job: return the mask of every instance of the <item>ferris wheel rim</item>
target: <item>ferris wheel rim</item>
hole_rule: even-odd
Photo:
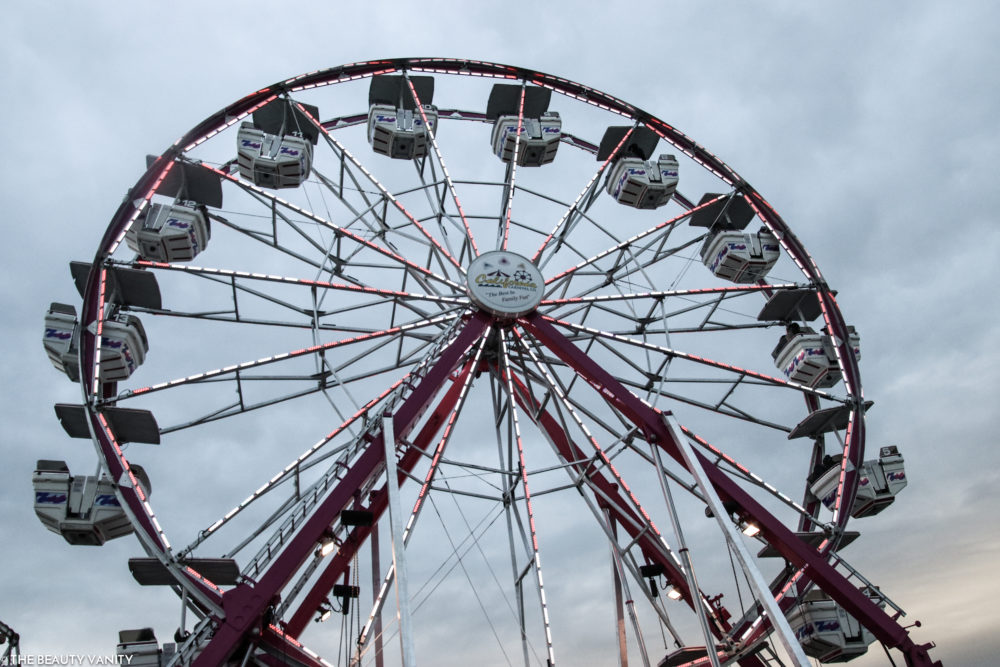
[[[489,63],[443,59],[412,58],[352,64],[289,79],[251,94],[207,119],[165,151],[130,190],[131,199],[123,203],[110,224],[94,260],[84,297],[84,310],[80,321],[97,323],[96,331],[84,335],[88,343],[81,346],[81,384],[94,441],[111,475],[124,489],[133,489],[126,498],[125,509],[142,533],[145,547],[165,564],[186,588],[208,607],[221,611],[221,589],[189,567],[185,568],[170,556],[172,549],[147,500],[129,470],[127,460],[100,410],[99,386],[94,371],[102,318],[93,314],[101,309],[108,286],[108,260],[122,240],[126,229],[141,211],[175,163],[191,149],[280,95],[398,71],[435,72],[520,80],[543,86],[643,124],[696,160],[722,180],[733,186],[751,203],[760,218],[778,235],[786,251],[817,287],[826,323],[843,341],[839,360],[849,404],[853,407],[849,420],[845,461],[851,461],[856,469],[864,455],[864,413],[856,358],[846,351],[847,328],[833,295],[811,257],[774,209],[748,184],[710,153],[658,118],[586,86],[534,71]],[[855,472],[847,471],[841,484],[838,502],[850,507],[856,485]],[[846,524],[849,512],[842,512],[837,520],[840,531]],[[822,548],[829,552],[837,543],[833,539]]]

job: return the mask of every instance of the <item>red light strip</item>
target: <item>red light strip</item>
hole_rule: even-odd
[[[639,240],[684,220],[700,209],[711,205],[724,198],[724,194],[720,196],[697,206],[657,225],[645,231],[635,235],[560,273],[547,280],[545,284],[549,285],[562,278],[609,255],[620,251]]]
[[[270,624],[267,628],[280,639],[287,642],[310,657],[326,667],[332,667],[334,666],[316,653],[300,642],[295,638],[276,625]],[[299,664],[301,659],[297,660],[292,656],[286,656],[295,661],[295,664]]]
[[[222,123],[183,148],[183,152],[188,152],[202,143],[222,132],[241,120],[272,101],[277,98],[277,94],[272,94],[244,112],[234,116],[229,117]],[[253,96],[262,92],[267,89],[263,89],[249,95],[244,98]],[[174,143],[176,147],[183,139],[183,137]]]
[[[320,655],[273,623],[266,627],[280,639],[287,642],[310,657],[326,667],[334,667],[330,663],[320,657]],[[293,656],[285,656],[294,661],[294,664],[301,664],[301,658],[297,659]]]
[[[440,459],[450,438],[451,432],[464,405],[465,398],[474,376],[470,371],[478,366],[484,348],[488,338],[483,336],[471,363],[467,364],[463,371],[464,377],[463,384],[456,401],[456,407],[452,410],[447,424],[433,454],[430,466],[420,490],[410,517],[404,530],[403,539],[405,544],[411,529],[414,524],[423,502],[437,471]]]
[[[253,502],[285,478],[302,463],[360,418],[365,415],[368,411],[405,382],[409,381],[413,374],[412,372],[398,380],[376,397],[372,399],[358,410],[340,425],[311,447],[305,451],[256,491],[206,529],[199,534],[206,537],[220,528]]]
[[[149,537],[159,541],[162,553],[170,549],[170,544],[158,522],[145,494],[138,482],[104,414],[99,412],[96,415],[106,438],[110,444],[116,458],[124,471],[128,476],[137,499],[141,505],[146,516],[156,533],[155,535],[149,535]]]
[[[268,482],[263,485],[242,503],[228,512],[224,517],[218,520],[206,530],[200,533],[198,538],[183,551],[189,553],[215,531],[234,517],[253,501],[265,493],[282,478],[294,469],[296,465],[304,461],[335,437],[379,402],[405,384],[410,384],[412,380],[430,360],[429,356],[419,363],[417,367],[354,413],[351,417],[291,463],[287,465],[283,471],[278,473]]]
[[[698,164],[731,186],[735,185],[738,178],[737,174],[716,156],[709,153],[702,147],[680,132],[655,118],[646,122],[645,126],[666,141],[689,157]],[[718,168],[701,157],[700,152],[703,152],[724,169]],[[672,136],[678,136],[686,140],[690,147],[677,142]],[[660,125],[670,131],[668,132],[660,129]]]
[[[617,103],[618,107],[599,102],[591,97],[574,92],[568,87],[561,86],[554,82],[569,84],[584,91],[597,93],[596,89],[572,82],[564,78],[549,76],[541,79],[541,75],[536,75],[531,81],[537,85],[548,88],[563,95],[627,118],[634,119],[635,108],[620,100],[613,98],[608,98]]]
[[[315,83],[295,85],[295,82],[323,72],[319,70],[294,77],[283,82],[288,88],[290,92],[313,89],[315,88],[368,78],[380,75],[387,74],[397,71],[396,67],[387,67],[387,68],[370,72],[366,72],[362,74],[348,75],[341,74],[336,81],[326,81],[319,83]],[[368,63],[355,63],[345,66],[345,69],[356,65]]]
[[[831,394],[800,384],[703,357],[678,351],[671,348],[637,340],[624,336],[581,325],[575,324],[547,316],[542,317],[547,321],[572,330],[591,334],[614,340],[645,349],[659,352],[670,357],[683,359],[736,373],[745,376],[765,381],[774,385],[788,387],[805,393],[809,393],[841,403],[847,402]]]
[[[409,87],[418,111],[430,136],[432,146],[436,155],[451,194],[459,213],[475,256],[479,255],[478,247],[459,199],[453,182],[448,171],[438,144],[436,140],[436,131],[428,123],[426,114],[412,81],[404,73],[404,79]]]
[[[498,67],[496,64],[483,61],[452,59],[423,59],[417,58],[409,61],[411,70],[415,71],[459,75],[475,77],[508,79],[509,80],[518,78],[516,74],[503,74],[496,72],[487,72],[473,71],[467,68],[470,65],[477,65],[493,67]],[[453,62],[457,64],[462,64],[464,68],[456,69],[448,69],[441,67],[427,66],[423,66],[418,63],[427,62],[435,62]],[[500,68],[509,70],[514,73],[514,68],[509,67],[499,66]]]
[[[93,343],[94,354],[93,369],[93,380],[91,390],[92,395],[95,400],[102,399],[100,391],[101,386],[100,377],[100,370],[102,350],[102,339],[104,319],[104,307],[107,281],[107,271],[106,267],[102,266],[99,275],[99,279],[97,308],[98,314],[96,322],[96,332]]]
[[[429,301],[462,305],[469,303],[469,299],[461,297],[451,297],[383,289],[373,287],[281,276],[276,275],[178,264],[140,260],[134,263],[139,266],[198,274],[206,274],[266,281],[338,290],[364,293],[391,298],[398,298]]]
[[[708,442],[708,441],[694,433],[682,425],[681,429],[686,436],[694,440],[713,453],[747,476],[756,481],[764,488],[771,492],[795,509],[803,514],[809,514],[806,510],[788,496],[741,464],[730,456]],[[653,408],[658,413],[663,414],[660,410]]]
[[[565,213],[537,250],[531,260],[533,263],[537,263],[541,255],[551,240],[578,207],[580,203],[586,195],[591,189],[594,183],[604,172],[611,161],[633,132],[635,128],[631,128],[622,138],[610,155],[605,160],[580,193],[572,205]]]
[[[822,275],[814,260],[804,249],[793,248],[786,238],[791,232],[776,227],[776,223],[772,223],[771,216],[762,215],[761,207],[766,207],[775,220],[780,221],[780,217],[770,204],[758,193],[754,192],[752,197],[744,197],[778,240],[787,253],[795,262],[804,275],[812,277],[817,283],[823,283]],[[836,498],[833,510],[833,523],[840,525],[847,472],[847,466],[850,461],[852,452],[855,420],[855,411],[851,411],[849,418],[847,431],[843,444],[842,458]],[[841,345],[850,347],[850,339],[832,345],[836,358],[838,367],[847,393],[852,396],[858,395],[860,387],[854,387],[853,376],[847,372],[847,364],[841,352]],[[836,303],[834,296],[827,291],[820,295],[819,302],[823,318],[832,337],[834,319],[826,304],[826,297]],[[863,401],[863,394],[857,397]],[[805,256],[800,258],[799,253]]]
[[[852,437],[852,431],[854,424],[855,411],[852,410],[849,415],[848,425],[844,441],[843,455],[841,461],[837,492],[832,519],[833,523],[839,525],[840,514],[843,508],[844,494],[847,471],[847,466],[850,462],[849,456],[851,447]]]
[[[299,103],[295,104],[300,110],[328,140],[332,144],[338,148],[371,182],[413,225],[417,227],[430,243],[458,268],[462,269],[460,264],[398,200],[361,162],[320,123],[317,119],[312,117]]]
[[[176,163],[173,159],[166,165],[156,180],[146,193],[129,218],[128,222],[124,225],[115,239],[108,247],[106,254],[109,255],[113,254],[118,248],[142,211],[147,207],[153,196],[173,167]]]
[[[578,415],[564,393],[541,360],[539,360],[531,346],[524,344],[523,336],[515,329],[514,334],[522,344],[522,348],[527,351],[533,362],[542,374],[549,388],[556,396],[570,415],[577,426],[591,444],[601,461],[611,473],[619,487],[625,492],[634,504],[636,509],[644,519],[653,533],[660,541],[666,551],[672,558],[679,569],[683,571],[683,566],[680,561],[633,492],[604,451],[597,442]]]
[[[518,113],[518,122],[514,150],[511,163],[511,178],[508,186],[509,190],[506,205],[506,211],[501,249],[506,251],[508,244],[511,218],[512,214],[512,206],[514,194],[514,185],[516,177],[518,162],[518,153],[521,140],[521,135],[523,131],[523,122],[524,104],[526,93],[526,82],[522,82]],[[500,148],[502,153],[503,147]]]
[[[799,568],[788,580],[775,597],[776,601],[780,603],[787,596],[789,592],[805,574],[804,568]],[[762,624],[766,618],[765,614],[757,617],[753,623],[743,632],[738,641],[745,642]],[[829,542],[825,540],[820,546],[820,549]]]
[[[554,655],[548,610],[543,580],[542,567],[534,515],[528,481],[528,475],[523,443],[519,425],[518,413],[513,386],[510,359],[507,343],[507,337],[508,333],[501,330],[500,340],[503,363],[503,374],[505,378],[511,419],[513,419],[514,433],[518,451],[521,481],[524,493],[524,499],[528,515],[529,528],[531,536],[536,575],[545,630],[549,665],[556,665]]]
[[[420,265],[410,262],[400,255],[379,246],[350,231],[288,201],[269,193],[263,189],[241,180],[237,177],[203,163],[203,167],[236,184],[243,188],[271,201],[278,203],[312,221],[322,225],[355,242],[396,261],[417,272],[446,284],[464,293],[465,287],[449,279],[439,275]]]
[[[134,523],[139,519],[134,513],[133,504],[137,501],[140,509],[145,516],[147,522],[137,521],[147,539],[139,538],[150,553],[156,550],[163,565],[177,564],[169,553],[171,546],[150,504],[109,424],[103,413],[96,412],[103,438],[98,437],[98,443],[109,472],[112,457],[116,460],[128,478],[131,487],[122,484],[121,475],[115,482],[120,493],[125,494],[130,487],[135,498],[127,498],[122,508],[130,514],[130,518]],[[215,609],[217,613],[222,613],[219,599],[207,596],[205,591],[197,587],[191,591],[210,609]],[[194,582],[216,592],[221,592],[214,584],[195,572]],[[189,567],[181,570],[187,575]]]
[[[472,370],[478,367],[487,338],[483,336],[471,362],[467,363],[461,374],[464,378],[463,384],[442,436],[435,449],[429,469],[403,532],[403,547],[408,543],[410,533],[415,524],[434,477],[436,476],[441,457],[450,439],[451,432],[464,404],[466,395],[474,377]],[[359,636],[357,646],[364,646],[376,616],[382,610],[385,596],[388,592],[390,583],[395,573],[395,564],[390,564],[372,605],[372,610]]]
[[[843,506],[847,467],[850,462],[852,451],[854,425],[856,412],[852,410],[849,415],[847,429],[844,439],[838,484],[832,519],[833,523],[840,525],[841,513]],[[834,350],[843,382],[848,393],[853,394],[854,389],[847,371],[846,363],[840,352],[840,345],[832,345]],[[819,302],[828,331],[833,331],[833,320],[827,308],[823,295],[820,295]],[[850,346],[850,339],[841,342],[845,345]]]
[[[279,637],[288,642],[297,648],[303,648],[303,645],[296,639],[290,635],[286,634],[281,628],[271,623],[268,627],[271,631]]]
[[[459,315],[445,315],[415,323],[403,325],[341,340],[317,345],[234,365],[164,382],[134,390],[123,396],[128,396],[157,391],[196,381],[201,381],[227,374],[249,369],[284,360],[299,357],[348,345],[380,338],[411,330],[425,327],[456,319]]]
[[[772,234],[776,237],[788,256],[793,260],[803,274],[821,280],[823,280],[818,268],[812,258],[806,255],[812,267],[811,271],[801,260],[799,255],[791,245],[787,243],[786,238],[787,231],[783,229],[778,229],[771,224],[768,217],[763,215],[760,209],[754,199],[749,197],[743,196],[743,198],[753,209],[758,218],[762,220]],[[767,206],[777,217],[776,211],[765,201],[761,198],[760,203]],[[822,306],[822,298],[820,302]]]
[[[218,586],[189,566],[185,566],[184,570],[190,577],[195,579],[216,592],[221,595],[223,592]]]

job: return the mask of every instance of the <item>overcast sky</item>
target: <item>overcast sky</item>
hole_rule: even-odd
[[[82,472],[94,464],[89,444],[67,439],[52,413],[52,403],[79,400],[49,364],[41,347],[42,314],[50,301],[76,302],[67,262],[92,257],[107,221],[140,173],[146,153],[158,153],[204,117],[253,90],[296,74],[345,63],[390,56],[453,56],[526,66],[588,84],[657,114],[722,157],[769,199],[812,252],[862,338],[865,395],[877,403],[868,420],[871,445],[898,443],[906,459],[909,486],[892,509],[872,521],[851,560],[923,624],[914,639],[939,643],[932,655],[950,665],[988,664],[1000,650],[996,563],[1000,563],[1000,455],[996,442],[1000,317],[997,300],[1000,196],[995,182],[1000,154],[1000,11],[993,2],[653,3],[620,10],[605,2],[348,4],[335,11],[319,3],[297,3],[294,9],[270,3],[140,2],[63,3],[38,1],[6,6],[0,32],[3,145],[0,179],[3,207],[3,353],[3,485],[0,489],[0,620],[21,632],[24,653],[43,653],[61,647],[79,653],[112,653],[118,629],[143,626],[146,607],[170,603],[168,594],[138,589],[124,564],[138,549],[130,537],[96,549],[74,548],[42,528],[32,512],[30,474],[37,458],[65,459]],[[878,646],[858,664],[884,664]]]

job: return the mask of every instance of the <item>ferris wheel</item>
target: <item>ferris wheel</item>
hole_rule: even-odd
[[[935,664],[899,623],[903,610],[850,560],[849,545],[906,484],[902,455],[892,444],[866,445],[859,337],[805,246],[763,196],[721,160],[661,119],[593,88],[529,69],[468,60],[412,58],[363,62],[304,74],[252,92],[200,123],[149,163],[104,232],[93,260],[71,265],[83,305],[51,304],[43,343],[54,365],[82,388],[82,404],[55,406],[66,432],[94,441],[101,472],[74,477],[62,460],[39,460],[34,476],[36,514],[73,544],[95,545],[134,532],[145,551],[128,563],[138,584],[173,588],[181,613],[173,643],[160,643],[142,621],[120,634],[119,653],[162,665],[283,664],[524,664],[767,665],[850,660],[877,641],[915,665]]]

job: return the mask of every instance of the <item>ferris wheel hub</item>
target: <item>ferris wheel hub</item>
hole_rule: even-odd
[[[540,271],[530,260],[518,254],[503,250],[484,253],[472,261],[467,270],[467,287],[469,295],[473,302],[485,311],[495,316],[503,318],[515,318],[532,312],[540,303],[545,289],[545,283]]]

